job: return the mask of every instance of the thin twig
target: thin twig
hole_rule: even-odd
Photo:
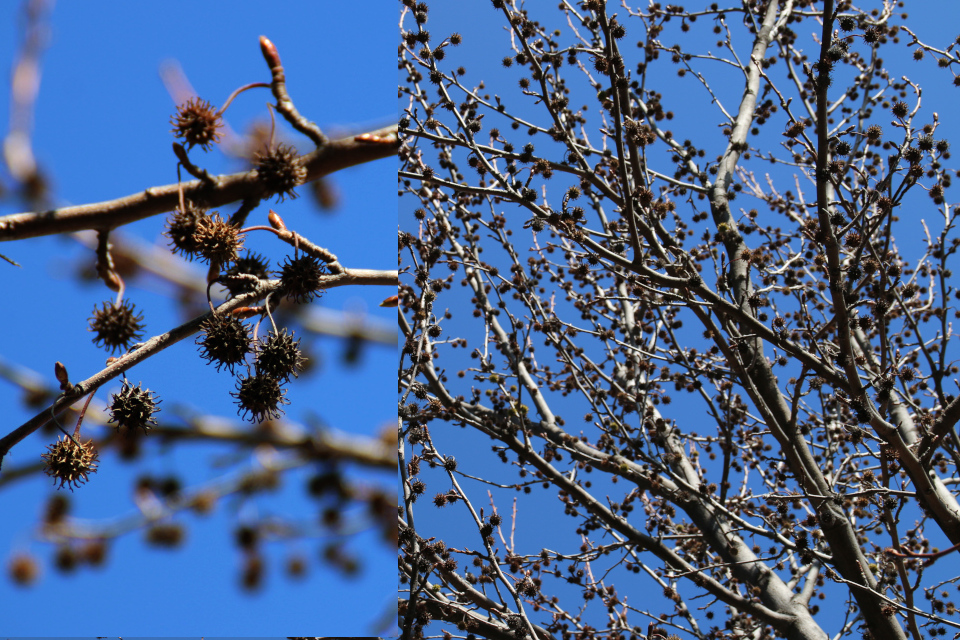
[[[270,231],[274,233],[282,240],[295,248],[304,252],[323,261],[332,274],[338,274],[343,272],[344,268],[338,261],[337,256],[327,249],[314,244],[302,236],[292,231],[285,229],[278,229],[263,225],[244,228],[241,232],[246,232],[254,230],[261,230]]]
[[[316,145],[318,149],[324,147],[329,141],[316,124],[309,121],[300,114],[290,99],[286,89],[285,80],[285,73],[275,46],[266,36],[261,36],[260,40],[261,50],[273,76],[271,85],[272,91],[277,101],[276,109],[294,128],[310,138]]]
[[[269,88],[271,84],[258,82],[256,83],[252,83],[241,87],[235,90],[228,98],[221,107],[218,112],[221,116],[226,110],[232,102],[240,93],[253,88]]]
[[[207,170],[196,166],[190,160],[186,150],[179,142],[174,142],[172,146],[175,154],[180,163],[192,176],[215,188],[220,178],[212,176]]]

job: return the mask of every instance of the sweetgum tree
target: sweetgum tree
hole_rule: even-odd
[[[960,544],[957,348],[951,325],[958,316],[952,264],[960,238],[954,230],[960,208],[951,204],[950,105],[960,66],[957,43],[928,20],[907,18],[912,3],[776,0],[678,5],[597,0],[532,2],[474,0],[457,4],[403,1],[400,48],[400,324],[404,339],[399,370],[402,497],[399,507],[399,622],[406,637],[567,638],[927,638],[957,631],[955,553]]]

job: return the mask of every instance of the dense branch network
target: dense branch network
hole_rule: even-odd
[[[960,244],[954,228],[957,209],[947,203],[949,144],[937,136],[941,116],[921,107],[919,85],[900,73],[903,33],[915,61],[933,52],[941,68],[960,65],[953,48],[928,45],[900,24],[891,4],[873,12],[846,2],[772,1],[690,11],[681,7],[562,1],[555,13],[504,0],[468,3],[498,16],[504,34],[487,34],[469,24],[436,26],[440,5],[402,0],[400,172],[403,355],[400,367],[400,627],[409,639],[452,626],[487,637],[821,638],[859,633],[872,638],[932,637],[960,627],[953,601],[956,578],[928,567],[960,541],[957,351],[950,321],[957,317],[950,262]],[[549,527],[550,547],[530,549],[524,510],[542,510],[520,496],[550,489],[573,526],[567,539]],[[505,68],[491,78],[473,79],[456,47],[475,39]],[[450,424],[493,444],[491,460],[450,434]],[[923,219],[920,240],[909,240],[908,218]],[[437,535],[456,519],[463,534]],[[422,504],[428,485],[437,487],[430,507]],[[511,529],[502,509],[513,500]]]

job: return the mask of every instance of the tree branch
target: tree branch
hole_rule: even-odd
[[[0,439],[0,467],[3,458],[11,448],[51,420],[54,416],[58,416],[83,397],[153,355],[199,331],[202,323],[212,316],[214,312],[207,312],[163,334],[154,337],[89,378],[74,386],[72,393],[60,395],[50,406],[7,435]],[[398,272],[363,269],[344,269],[342,273],[321,277],[319,289],[325,289],[350,285],[398,285]],[[272,280],[261,284],[256,291],[233,298],[217,307],[216,313],[222,314],[258,301],[280,288],[280,280]]]
[[[142,192],[99,203],[67,207],[41,212],[21,213],[0,217],[0,242],[91,229],[109,229],[175,209],[179,204],[179,186],[174,184],[148,188]],[[322,147],[302,157],[303,165],[307,170],[306,183],[342,169],[376,160],[394,156],[399,143],[396,124],[366,133],[331,141]],[[198,180],[182,183],[184,196],[202,202],[210,208],[249,198],[263,198],[269,196],[257,178],[257,170],[251,170],[228,175],[216,176],[217,186],[210,186]]]

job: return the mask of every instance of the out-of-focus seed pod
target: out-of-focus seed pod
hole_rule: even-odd
[[[88,481],[88,475],[97,471],[98,461],[98,454],[92,440],[81,443],[71,437],[64,435],[53,444],[48,446],[48,452],[41,456],[45,461],[45,472],[60,483],[59,487],[67,486],[72,489]]]
[[[96,334],[93,340],[98,347],[104,347],[113,351],[121,349],[126,349],[133,340],[138,340],[143,337],[143,314],[137,314],[134,305],[125,300],[118,305],[110,301],[104,302],[101,309],[95,308],[93,316],[90,320],[90,330]]]
[[[256,169],[259,181],[268,195],[276,195],[281,203],[286,197],[297,198],[294,188],[306,182],[307,172],[295,148],[282,143],[255,154]]]

